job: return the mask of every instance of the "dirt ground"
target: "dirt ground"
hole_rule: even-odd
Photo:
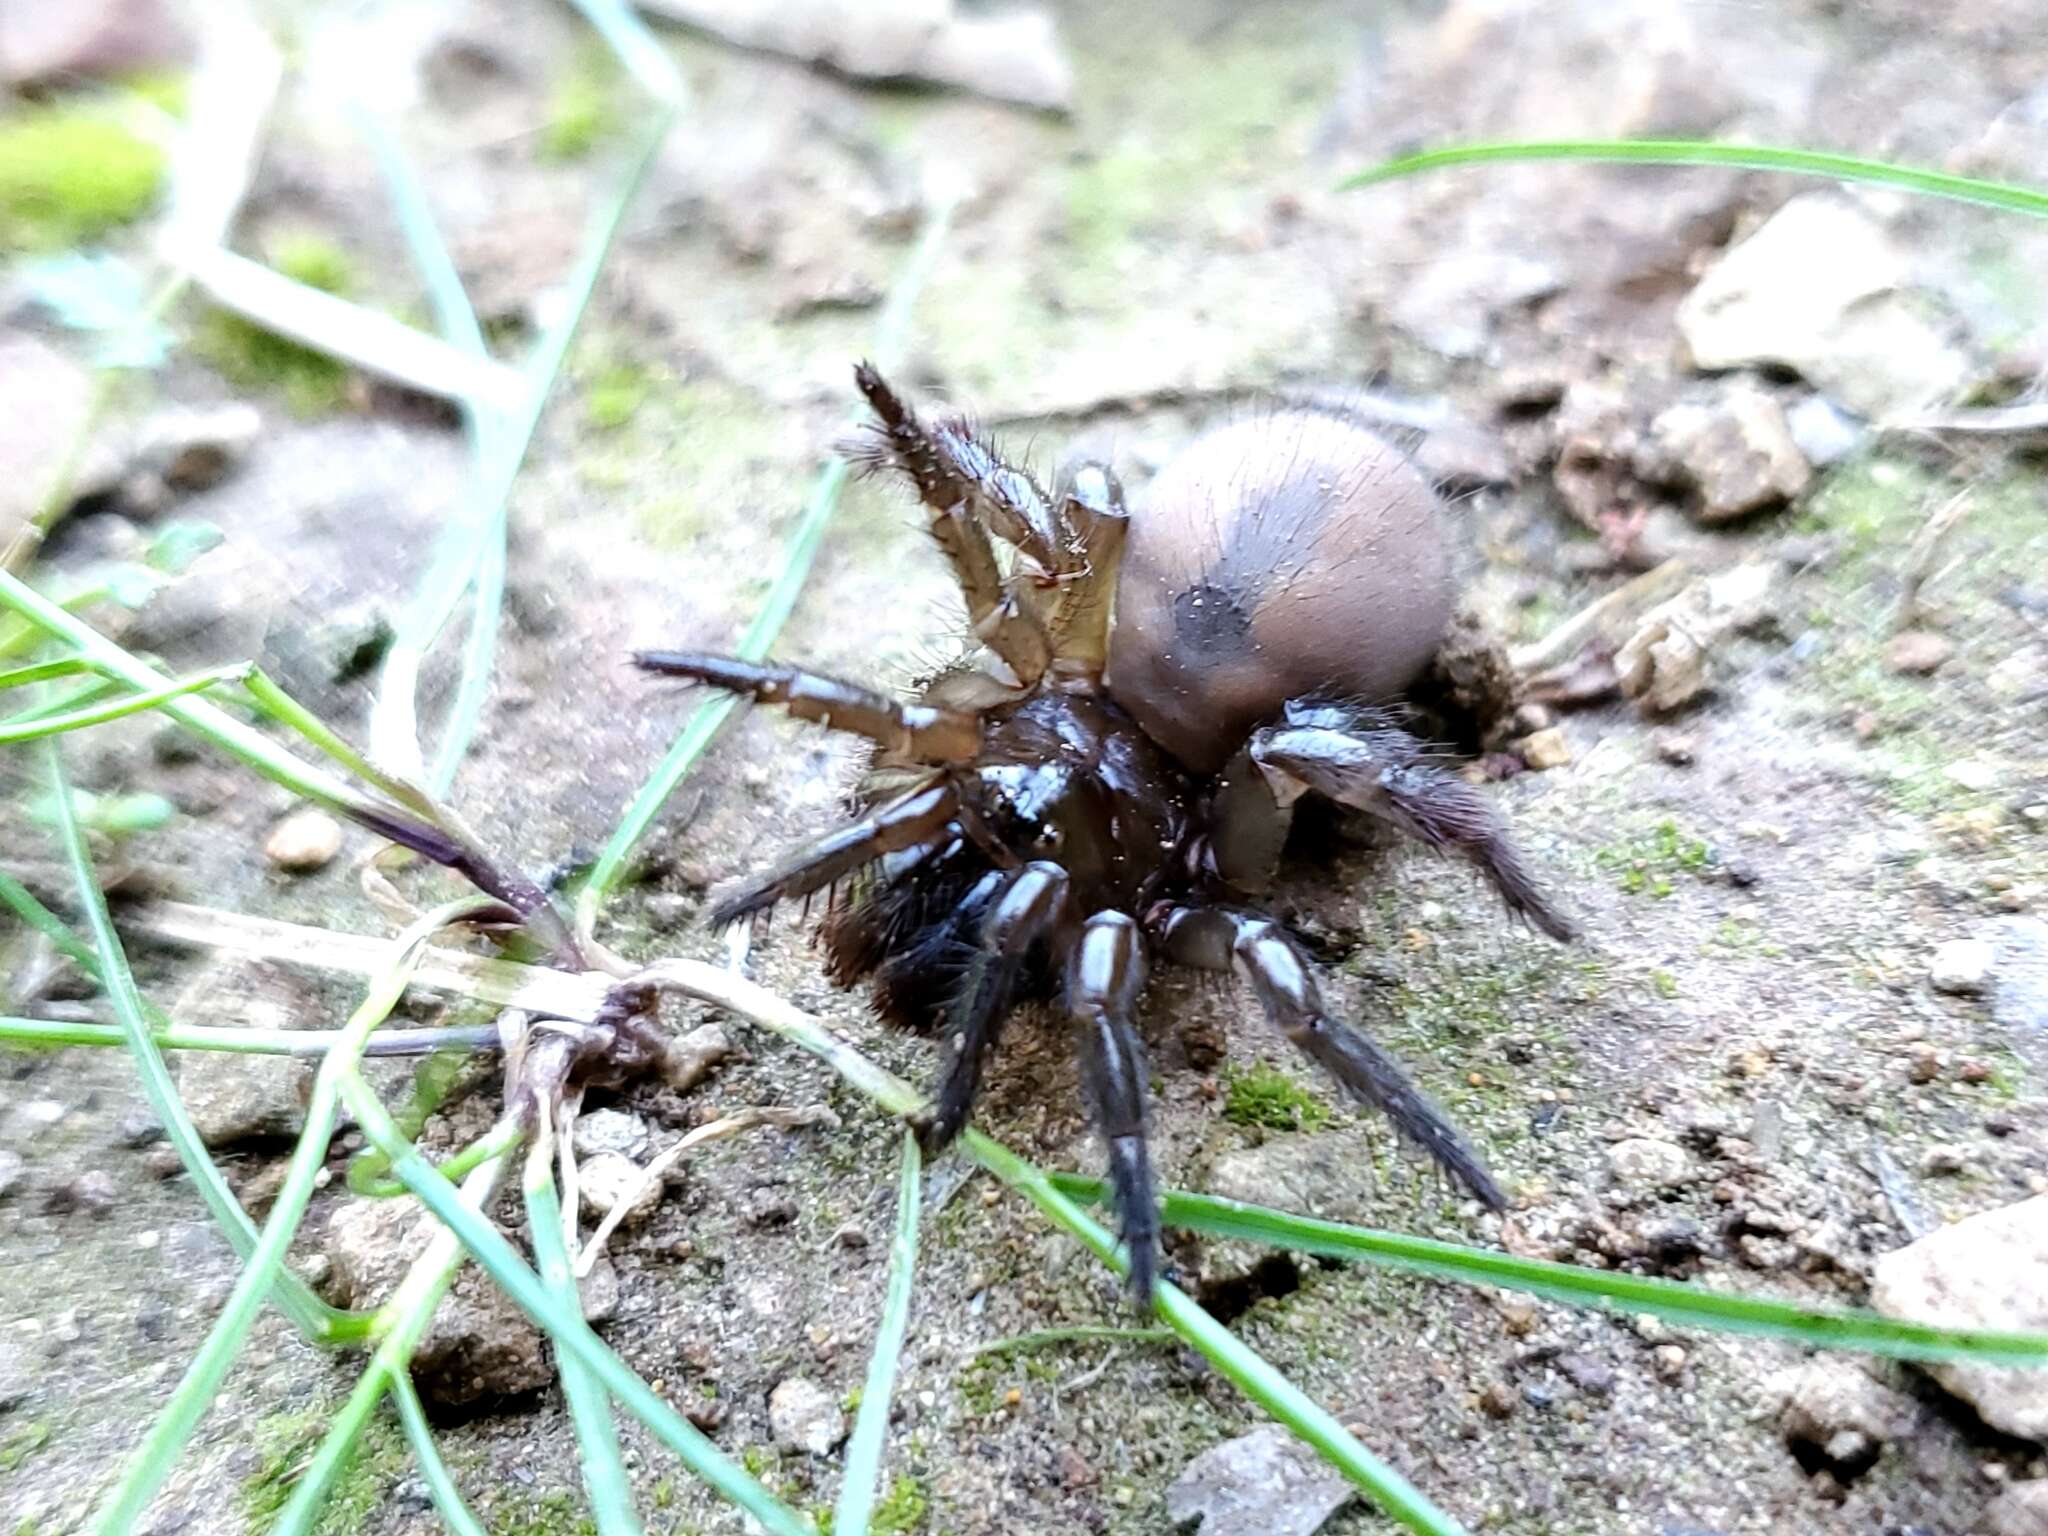
[[[1661,723],[1612,697],[1558,717],[1570,761],[1489,787],[1586,936],[1565,951],[1509,926],[1467,873],[1412,847],[1345,846],[1295,865],[1274,904],[1314,942],[1338,994],[1454,1113],[1516,1198],[1505,1221],[1459,1201],[1332,1094],[1232,991],[1162,975],[1146,1008],[1161,1179],[1322,1215],[1820,1304],[1863,1302],[1872,1261],[1933,1223],[2048,1191],[2048,1041],[1928,982],[1936,945],[2048,911],[2048,478],[2003,442],[1869,431],[1784,505],[1706,529],[1658,489],[1588,526],[1553,468],[1575,386],[1602,385],[1642,417],[1691,388],[1676,310],[1712,261],[1802,188],[1762,174],[1503,167],[1340,195],[1338,177],[1408,146],[1474,137],[1716,133],[2037,180],[2048,161],[2048,46],[2026,4],[1707,5],[1169,5],[1055,6],[1076,83],[1070,116],[844,78],[666,31],[693,93],[625,230],[517,490],[498,685],[453,798],[493,844],[537,874],[594,852],[692,702],[628,672],[631,646],[726,647],[759,604],[813,476],[850,419],[849,371],[935,188],[967,194],[913,323],[907,382],[972,410],[1044,469],[1075,443],[1111,457],[1134,492],[1203,425],[1282,392],[1400,403],[1450,493],[1472,603],[1509,642],[1528,642],[1672,547],[1701,569],[1767,559],[1777,574],[1764,618],[1714,649],[1714,692]],[[1998,1435],[1915,1371],[1872,1363],[1908,1418],[1866,1457],[1787,1443],[1773,1380],[1800,1352],[1333,1265],[1179,1248],[1182,1270],[1243,1337],[1472,1530],[1624,1536],[1979,1532],[2003,1486],[2048,1472],[2039,1446]],[[1130,1322],[1105,1272],[958,1160],[938,1166],[888,1468],[902,1531],[1133,1535],[1171,1530],[1163,1492],[1190,1460],[1259,1418],[1191,1353],[1128,1341],[977,1359],[981,1345],[1034,1330]],[[793,1375],[842,1400],[859,1386],[881,1301],[898,1132],[812,1060],[734,1024],[740,1055],[690,1096],[627,1095],[663,1139],[711,1106],[829,1104],[838,1127],[750,1133],[696,1157],[657,1215],[612,1246],[620,1293],[604,1337],[793,1503],[829,1507],[839,1461],[774,1444],[767,1397]],[[314,232],[347,250],[369,300],[414,319],[426,311],[373,167],[326,101],[372,37],[438,212],[492,334],[519,333],[565,270],[631,99],[565,9],[465,0],[312,16],[237,243],[251,253]],[[69,1532],[171,1390],[234,1275],[186,1180],[150,1177],[140,1095],[114,1053],[0,1054],[0,1139],[26,1166],[0,1207],[0,1389],[1,1532]],[[419,403],[361,390],[311,417],[258,390],[265,428],[233,475],[175,507],[228,539],[122,632],[178,668],[254,656],[346,733],[364,728],[369,684],[340,661],[401,607],[463,479],[461,434]],[[854,762],[839,740],[759,714],[741,720],[682,789],[603,932],[626,955],[720,953],[696,919],[707,890],[840,814]],[[142,722],[72,749],[85,787],[161,792],[181,814],[107,855],[159,894],[351,931],[386,931],[357,888],[366,835],[318,875],[281,875],[260,851],[289,798]],[[850,488],[778,652],[880,683],[905,680],[958,623],[939,557],[891,486]],[[261,1529],[352,1375],[268,1317],[146,1529],[193,1534]],[[1966,354],[1974,398],[1997,404],[2048,365],[2041,230],[1989,212],[1865,195]],[[572,1434],[554,1386],[452,1415],[449,1462],[495,1533],[583,1530]],[[1050,1166],[1097,1164],[1060,1030],[1015,1029],[979,1113],[992,1134]],[[752,973],[919,1081],[934,1057],[829,986],[795,923],[754,949]],[[385,1535],[438,1528],[395,1434],[375,1438],[330,1527]],[[1972,496],[1921,597],[1947,654],[1924,676],[1887,654],[1914,533],[1960,490]],[[626,1430],[650,1530],[740,1530],[650,1439]],[[617,106],[582,159],[542,152],[566,93],[590,77]],[[1231,1087],[1262,1062],[1289,1074],[1304,1129],[1251,1125]],[[104,510],[68,522],[50,557],[66,571],[132,543],[130,518]],[[230,399],[220,374],[182,352],[157,382],[158,403]],[[168,1004],[203,961],[136,941],[145,990]],[[10,816],[0,862],[47,882],[50,849]],[[118,1181],[111,1211],[50,1198],[94,1169]],[[430,1142],[446,1145],[491,1102],[482,1073]],[[1616,1145],[1646,1139],[1677,1151],[1648,1183]],[[1789,368],[1748,371],[1787,406],[1813,393]],[[238,1185],[264,1179],[274,1143],[228,1154]],[[1392,1528],[1357,1503],[1322,1528],[1341,1536]],[[308,1222],[307,1255],[342,1195],[338,1178]]]

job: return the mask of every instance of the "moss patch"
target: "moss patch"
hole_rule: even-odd
[[[620,74],[607,53],[585,49],[551,85],[545,119],[537,143],[538,154],[545,160],[564,162],[584,158],[617,129],[620,119],[615,105],[621,88]]]
[[[1328,1105],[1295,1078],[1263,1062],[1243,1071],[1226,1071],[1224,1117],[1235,1124],[1280,1131],[1317,1130],[1329,1122],[1332,1112]]]
[[[91,241],[145,213],[156,196],[166,168],[163,152],[96,107],[60,104],[0,115],[0,254],[63,249]]]
[[[280,1416],[257,1426],[254,1439],[260,1460],[257,1470],[241,1484],[238,1501],[249,1530],[269,1530],[275,1523],[331,1425],[323,1414],[308,1412]],[[384,1490],[405,1465],[408,1453],[396,1425],[379,1420],[368,1425],[353,1458],[330,1490],[325,1507],[312,1528],[316,1536],[339,1536],[363,1530],[383,1499]]]
[[[1646,834],[1602,849],[1596,856],[1597,865],[1613,874],[1619,887],[1628,894],[1664,898],[1673,894],[1675,879],[1683,874],[1698,874],[1712,863],[1712,851],[1707,843],[1682,831],[1674,821],[1667,819],[1659,822]]]
[[[348,366],[327,354],[278,335],[243,317],[221,310],[208,311],[194,339],[195,350],[237,388],[279,392],[293,413],[307,418],[335,410],[345,401],[350,374]],[[320,291],[342,297],[350,295],[357,284],[354,262],[340,246],[320,235],[300,234],[280,239],[270,260],[280,274]]]

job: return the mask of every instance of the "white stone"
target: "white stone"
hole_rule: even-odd
[[[607,1215],[622,1201],[631,1196],[632,1202],[623,1219],[623,1224],[631,1225],[645,1220],[658,1208],[663,1194],[662,1182],[657,1179],[635,1193],[643,1178],[640,1166],[620,1152],[602,1152],[578,1163],[578,1186],[582,1200],[601,1215]]]
[[[1935,990],[1948,994],[1973,995],[1983,991],[1990,975],[1995,957],[1995,947],[1990,941],[1975,939],[1957,939],[1943,942],[1935,950],[1929,973],[1930,981]]]
[[[826,1456],[844,1438],[846,1431],[845,1416],[838,1403],[825,1389],[803,1377],[789,1377],[777,1385],[771,1393],[768,1406],[771,1429],[778,1444],[816,1456]]]
[[[1632,1137],[1614,1143],[1607,1150],[1606,1158],[1611,1182],[1620,1187],[1652,1192],[1693,1182],[1697,1174],[1691,1159],[1682,1148],[1670,1142],[1648,1137]]]

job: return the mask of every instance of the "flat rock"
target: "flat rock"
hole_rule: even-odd
[[[25,1170],[25,1161],[20,1153],[10,1148],[0,1147],[0,1201],[8,1198],[20,1184]]]
[[[1216,1446],[1191,1461],[1166,1491],[1167,1515],[1178,1527],[1199,1520],[1199,1536],[1310,1536],[1352,1497],[1352,1485],[1306,1446],[1277,1426],[1267,1425]]]
[[[93,386],[88,371],[59,352],[30,336],[0,335],[0,549],[4,547],[39,508],[64,457],[86,419]],[[21,7],[8,7],[5,14],[11,17]]]
[[[1947,1225],[1880,1259],[1873,1270],[1871,1303],[1889,1317],[1953,1326],[2014,1330],[2048,1329],[2048,1196],[2039,1196]],[[2048,1382],[2037,1370],[1942,1364],[1926,1368],[1945,1389],[1973,1406],[1984,1423],[2005,1433],[2035,1440],[2048,1439]]]
[[[191,48],[171,0],[69,0],[60,4],[16,3],[0,6],[0,80],[11,86],[74,82],[81,77],[103,79],[172,65],[187,56]]]
[[[2023,1045],[2048,1046],[2048,921],[2033,917],[2009,917],[1997,924],[1992,972],[1993,1016],[1998,1024],[2020,1036]]]
[[[1832,193],[1810,193],[1795,197],[1715,263],[1677,309],[1677,322],[1695,367],[1710,371],[1758,366],[1788,367],[1858,414],[1876,417],[1924,406],[1954,394],[1971,377],[1971,359],[1936,317],[1927,296],[1909,291],[1909,255],[1872,216],[1854,202]]]
[[[510,1300],[474,1265],[465,1266],[435,1314],[413,1362],[413,1375],[423,1394],[440,1406],[457,1407],[535,1392],[553,1380],[541,1335]],[[383,1303],[427,1245],[435,1225],[412,1201],[355,1199],[340,1206],[330,1220],[325,1242],[334,1284],[345,1305],[365,1307]]]
[[[1753,386],[1738,385],[1711,399],[1681,401],[1658,414],[1651,428],[1656,451],[1668,461],[1671,472],[1698,490],[1697,520],[1710,525],[1726,523],[1783,503],[1807,489],[1813,472],[1793,437],[1784,412],[1775,399]]]
[[[304,1123],[306,1103],[315,1069],[310,1059],[192,1050],[180,1054],[176,1068],[178,1092],[202,1140],[211,1148],[257,1138],[283,1138],[297,1135]],[[316,1000],[287,972],[261,963],[234,959],[211,966],[192,981],[173,1005],[172,1016],[177,1024],[291,1031],[314,1026],[321,1020]]]
[[[609,1152],[636,1159],[645,1153],[651,1140],[647,1123],[639,1117],[614,1108],[604,1108],[583,1113],[576,1117],[573,1135],[574,1146],[579,1159]]]
[[[2048,1479],[2035,1479],[2010,1486],[1987,1505],[1985,1515],[1987,1536],[2048,1536]]]

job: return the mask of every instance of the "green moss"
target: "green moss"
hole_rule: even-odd
[[[1667,970],[1657,969],[1652,971],[1650,979],[1654,990],[1660,998],[1667,1000],[1675,999],[1679,994],[1679,986],[1675,977]]]
[[[584,1510],[581,1498],[567,1491],[556,1490],[538,1496],[522,1508],[509,1512],[501,1506],[492,1510],[490,1528],[495,1536],[595,1536],[596,1528],[594,1521]]]
[[[298,1481],[331,1426],[331,1420],[317,1411],[281,1415],[256,1426],[253,1436],[259,1459],[257,1470],[241,1483],[238,1502],[249,1531],[268,1531],[288,1502]],[[396,1425],[378,1419],[367,1427],[352,1460],[332,1486],[326,1503],[313,1528],[316,1536],[343,1536],[363,1530],[382,1501],[385,1488],[404,1467],[408,1453]]]
[[[1595,856],[1598,866],[1613,873],[1623,892],[1663,898],[1674,894],[1673,878],[1682,873],[1698,874],[1706,868],[1713,856],[1708,844],[1681,831],[1675,822],[1667,819],[1656,824],[1648,834],[1603,849]]]
[[[1225,1073],[1224,1117],[1232,1123],[1280,1131],[1317,1130],[1331,1119],[1330,1107],[1296,1079],[1277,1068],[1261,1063],[1243,1071],[1231,1070]]]
[[[646,370],[637,364],[621,363],[603,369],[585,386],[584,399],[586,419],[592,427],[602,431],[613,431],[630,423],[646,403],[653,388],[653,382]]]
[[[59,104],[0,115],[0,253],[64,249],[94,240],[143,214],[156,197],[165,169],[164,153],[95,106]]]
[[[50,1426],[46,1421],[36,1420],[12,1426],[0,1435],[0,1473],[11,1473],[48,1444],[51,1436]]]
[[[208,311],[194,338],[195,348],[208,363],[240,389],[277,391],[296,415],[310,417],[336,410],[345,400],[351,370],[345,364],[327,354],[278,335],[249,320],[223,310]],[[354,290],[357,280],[354,262],[340,246],[320,235],[298,234],[280,239],[271,257],[272,264],[282,275],[325,293],[346,297]]]
[[[570,161],[586,156],[618,127],[616,103],[621,86],[617,71],[608,54],[586,50],[553,82],[537,149],[543,160]]]
[[[874,1536],[904,1536],[919,1529],[924,1523],[929,1507],[929,1497],[921,1481],[909,1474],[895,1478],[874,1508],[869,1527]]]

